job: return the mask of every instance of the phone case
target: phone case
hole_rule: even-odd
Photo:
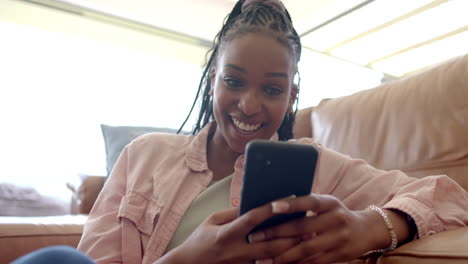
[[[246,150],[243,185],[241,193],[241,201],[239,213],[241,215],[254,208],[258,207],[274,200],[288,197],[292,195],[300,196],[309,195],[311,191],[318,155],[316,148],[310,145],[282,142],[277,142],[261,140],[255,140],[248,144]],[[299,212],[299,213],[276,215],[255,228],[252,232],[271,226],[279,224],[296,218],[305,216],[305,212]]]

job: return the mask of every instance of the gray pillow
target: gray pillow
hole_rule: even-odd
[[[106,165],[107,175],[109,176],[115,163],[124,147],[136,138],[144,134],[155,132],[164,133],[170,133],[175,134],[178,130],[169,128],[147,127],[123,126],[110,126],[101,124],[101,128],[104,140],[106,153]]]

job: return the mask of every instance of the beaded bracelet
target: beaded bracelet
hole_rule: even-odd
[[[379,249],[371,251],[373,253],[383,253],[394,250],[397,247],[398,241],[397,237],[392,224],[387,214],[383,209],[379,207],[374,205],[367,206],[367,210],[370,210],[378,212],[382,217],[385,222],[386,225],[388,230],[391,237],[391,243],[389,247],[383,249]]]

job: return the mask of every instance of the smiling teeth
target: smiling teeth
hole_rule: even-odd
[[[234,118],[232,118],[233,122],[235,125],[235,126],[244,131],[249,131],[249,132],[257,130],[261,125],[261,123],[255,124],[257,125],[252,125],[246,124]]]

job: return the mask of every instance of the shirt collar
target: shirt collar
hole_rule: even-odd
[[[207,144],[208,136],[212,133],[215,128],[216,124],[215,122],[211,122],[203,128],[200,131],[188,145],[185,151],[185,160],[186,164],[191,170],[195,171],[200,172],[208,170],[207,155]]]
[[[203,128],[200,131],[189,144],[185,151],[185,161],[187,166],[194,171],[200,172],[209,170],[207,160],[207,144],[208,138],[215,130],[217,125],[215,121],[212,121]],[[236,167],[239,169],[243,168],[243,153],[236,162]],[[269,139],[273,141],[278,141],[278,134],[276,133]]]

